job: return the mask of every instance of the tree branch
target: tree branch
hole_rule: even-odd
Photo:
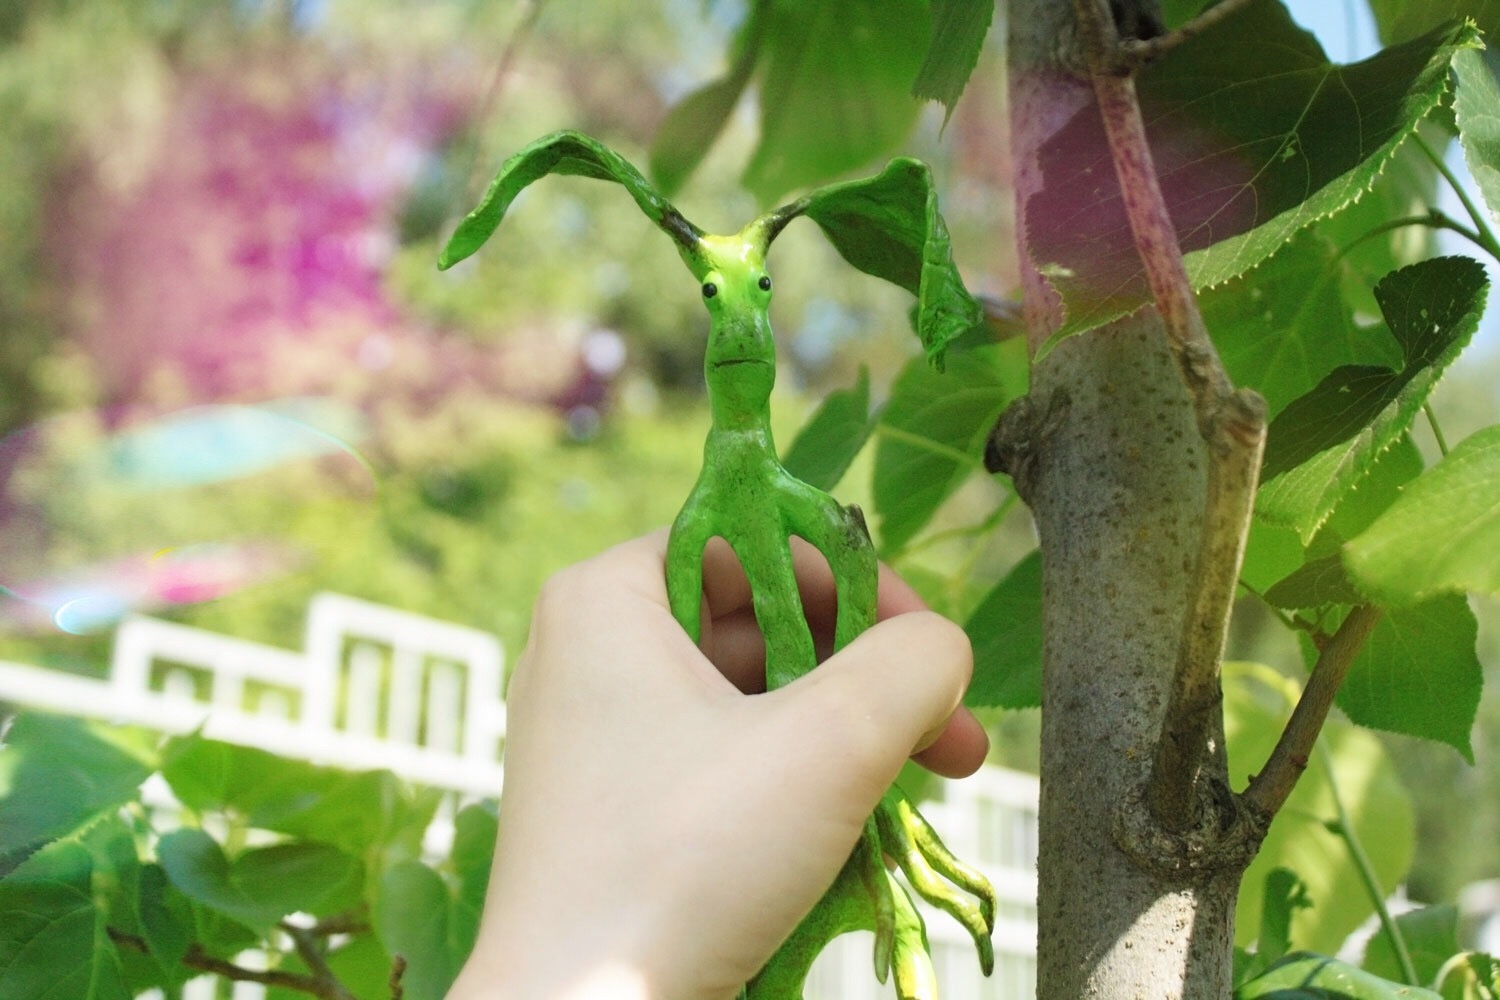
[[[1242,797],[1246,804],[1267,818],[1274,816],[1284,803],[1304,770],[1336,694],[1357,654],[1381,617],[1381,611],[1369,604],[1355,607],[1321,650],[1305,688],[1276,746],[1261,771],[1251,780]]]
[[[404,988],[403,979],[408,964],[404,955],[397,954],[392,957],[392,966],[388,981],[390,1000],[404,1000]]]
[[[1117,72],[1134,72],[1185,42],[1203,33],[1247,5],[1251,0],[1223,0],[1171,32],[1148,39],[1122,39],[1118,42],[1115,67]]]
[[[1257,484],[1266,426],[1265,404],[1256,392],[1234,389],[1205,327],[1155,169],[1135,89],[1112,18],[1098,0],[1075,0],[1079,29],[1090,63],[1090,73],[1134,240],[1169,346],[1190,395],[1199,431],[1207,445],[1208,473],[1199,551],[1191,583],[1171,693],[1153,765],[1147,800],[1153,815],[1169,830],[1182,831],[1194,825],[1200,800],[1195,787],[1222,715],[1219,669]]]
[[[290,937],[298,954],[315,980],[326,988],[326,996],[331,1000],[359,1000],[354,994],[344,987],[327,963],[319,941],[319,937],[327,937],[326,933],[320,935],[315,928],[304,928],[283,920],[279,925],[280,929]]]
[[[282,924],[282,929],[291,935],[299,953],[312,971],[308,974],[276,970],[259,970],[247,968],[209,954],[199,943],[193,942],[179,962],[192,971],[213,974],[232,981],[247,982],[305,993],[322,1000],[358,1000],[335,976],[317,951],[313,931]],[[149,943],[141,937],[108,926],[107,933],[114,945],[148,956],[153,955]],[[306,937],[311,953],[304,951],[302,937]]]

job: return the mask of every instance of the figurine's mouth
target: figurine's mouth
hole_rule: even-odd
[[[763,359],[743,358],[741,359],[729,359],[713,362],[711,366],[716,369],[726,367],[741,365],[765,365],[769,364]]]

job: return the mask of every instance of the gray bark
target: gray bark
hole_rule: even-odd
[[[1166,348],[1159,321],[1149,308],[1136,317],[1065,341],[1035,367],[1029,399],[1005,415],[992,443],[992,455],[1011,472],[1036,518],[1044,564],[1044,658],[1040,811],[1038,996],[1047,1000],[1221,998],[1229,997],[1235,896],[1245,858],[1186,860],[1192,849],[1154,827],[1140,802],[1162,726],[1196,551],[1205,493],[1205,450],[1181,376]],[[1069,0],[1011,0],[1009,7],[1012,141],[1023,262],[1027,198],[1040,183],[1034,157],[1043,140],[1093,99],[1090,84],[1079,76]],[[1060,321],[1056,295],[1023,263],[1027,333],[1035,350]],[[1227,796],[1220,735],[1205,756],[1205,795]]]

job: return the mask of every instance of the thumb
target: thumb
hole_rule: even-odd
[[[814,670],[784,689],[796,698],[798,709],[815,715],[809,723],[816,755],[837,762],[848,778],[867,777],[874,785],[877,800],[909,756],[936,737],[962,700],[972,672],[973,656],[968,637],[958,625],[931,611],[916,611],[880,621]]]

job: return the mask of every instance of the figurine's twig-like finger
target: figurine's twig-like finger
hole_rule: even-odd
[[[903,887],[888,872],[884,874],[890,885],[895,913],[896,936],[893,963],[896,992],[900,1000],[937,1000],[938,994],[936,980],[923,920]]]
[[[982,972],[987,976],[993,971],[994,953],[991,937],[992,929],[981,907],[942,878],[933,868],[894,812],[883,804],[875,811],[885,850],[893,856],[912,887],[928,902],[952,915],[970,934],[977,950]]]
[[[884,866],[884,851],[879,827],[873,814],[866,821],[864,834],[856,845],[852,861],[857,867],[865,890],[869,896],[874,920],[874,939],[873,957],[875,974],[878,982],[884,984],[888,977],[892,960],[895,938],[895,922],[892,886]]]
[[[883,798],[878,810],[883,812],[889,810],[926,860],[937,872],[978,898],[981,916],[988,931],[993,931],[996,902],[993,886],[983,874],[960,860],[945,846],[937,833],[900,790],[894,786]]]

